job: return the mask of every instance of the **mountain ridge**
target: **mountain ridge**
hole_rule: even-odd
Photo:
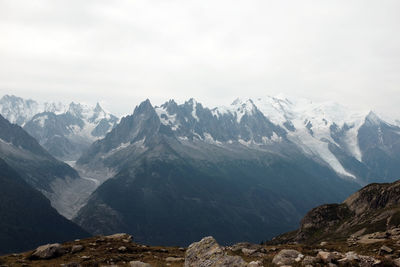
[[[327,166],[322,165],[307,157],[292,143],[286,137],[282,128],[273,124],[256,108],[250,110],[243,108],[241,118],[238,123],[238,117],[228,113],[218,118],[212,115],[211,111],[192,100],[178,106],[173,100],[160,107],[153,107],[147,99],[136,107],[133,114],[125,117],[121,121],[105,138],[97,141],[90,148],[77,162],[79,168],[96,169],[105,168],[114,169],[115,175],[108,179],[93,193],[88,202],[73,220],[90,232],[97,234],[109,234],[116,231],[127,232],[137,236],[139,241],[162,244],[187,244],[193,240],[211,232],[224,242],[232,242],[240,240],[255,240],[257,231],[269,231],[270,235],[292,227],[305,211],[316,203],[340,198],[358,187],[355,182],[343,179]],[[310,183],[323,189],[324,193],[308,197]],[[198,229],[188,229],[191,221],[198,217],[194,214],[203,214],[207,221],[199,219],[197,223]],[[170,233],[162,233],[158,222],[162,218]],[[181,235],[174,235],[178,227],[172,218],[179,218]],[[251,143],[250,138],[260,140],[261,144]],[[261,214],[277,214],[267,219]],[[215,210],[224,210],[226,214],[218,215]],[[240,226],[247,230],[239,233],[236,228]],[[163,110],[176,111],[173,115],[169,113],[165,114]],[[278,217],[287,217],[286,222],[282,222]],[[268,207],[268,211],[262,211],[263,207]],[[296,188],[296,195],[290,185]],[[224,131],[217,131],[214,126]],[[212,135],[220,138],[215,140]],[[284,151],[277,149],[285,147]],[[220,233],[214,231],[219,228]],[[337,192],[340,187],[342,192]]]
[[[85,149],[94,141],[102,137],[115,126],[118,121],[117,117],[106,111],[98,103],[94,106],[72,102],[68,105],[57,103],[40,103],[33,100],[26,100],[20,97],[5,95],[0,100],[0,113],[12,123],[16,123],[21,126],[31,135],[37,139],[42,146],[54,156],[64,161],[71,161],[76,160]]]

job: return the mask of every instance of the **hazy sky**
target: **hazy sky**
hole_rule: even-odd
[[[193,97],[209,106],[226,105],[238,97],[248,97],[253,98],[282,93],[296,97],[305,97],[314,100],[334,100],[358,109],[371,109],[400,118],[400,1],[338,0],[289,1],[245,0],[154,1],[150,0],[137,1],[41,0],[0,0],[0,93],[45,100],[101,102],[111,111],[119,115],[131,112],[136,104],[148,97],[155,105],[174,97],[178,102]]]

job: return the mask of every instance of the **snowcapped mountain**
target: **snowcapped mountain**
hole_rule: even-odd
[[[346,134],[336,134],[334,138],[327,133],[333,124],[331,116],[326,116],[327,125],[322,121],[322,129],[317,129],[319,118],[297,113],[293,103],[283,100],[262,100],[237,100],[229,106],[210,109],[192,99],[180,105],[171,100],[155,108],[148,99],[136,107],[132,115],[124,117],[106,137],[93,143],[77,162],[78,168],[89,170],[106,170],[111,176],[101,175],[106,180],[93,194],[74,220],[85,229],[94,234],[107,233],[117,231],[130,232],[143,242],[176,245],[185,245],[203,235],[217,235],[222,242],[234,242],[240,240],[258,240],[260,231],[270,236],[285,229],[294,229],[303,213],[316,204],[343,200],[346,195],[354,190],[369,177],[362,173],[367,167],[341,148],[341,144],[337,140],[345,140]],[[330,137],[326,141],[318,139],[324,136]],[[315,114],[321,113],[317,108],[313,108]],[[196,222],[196,230],[189,226]],[[344,124],[340,123],[337,128],[342,129]],[[269,115],[265,114],[267,109],[271,110]],[[163,225],[158,223],[162,217]]]
[[[148,100],[144,102],[149,114],[153,114],[152,120],[159,120],[160,125],[163,132],[175,137],[181,142],[200,142],[225,147],[238,144],[253,149],[267,150],[286,155],[289,153],[288,146],[297,148],[306,156],[324,164],[333,170],[341,177],[354,179],[361,184],[365,184],[370,178],[386,180],[392,177],[377,177],[377,173],[371,172],[365,161],[367,151],[364,144],[360,146],[360,139],[362,135],[360,128],[367,125],[383,123],[389,131],[398,132],[400,128],[385,122],[372,112],[354,112],[339,104],[332,102],[315,103],[305,99],[289,99],[283,96],[259,98],[255,100],[247,99],[237,99],[230,106],[208,109],[193,99],[179,105],[173,99],[160,106],[152,107]],[[97,153],[106,153],[101,155],[101,159],[112,157],[113,154],[140,141],[145,145],[154,129],[147,133],[149,128],[136,122],[131,125],[136,129],[122,140],[113,137],[113,144],[109,144],[104,151],[96,149]],[[81,162],[86,162],[85,155],[81,159]],[[122,120],[130,119],[130,115]],[[124,128],[123,132],[130,132]],[[86,154],[90,156],[90,149]],[[375,131],[381,131],[381,127]],[[143,108],[144,104],[139,106]]]
[[[275,151],[285,154],[285,147],[279,148],[279,144],[286,141],[296,145],[307,156],[323,162],[341,176],[358,180],[360,183],[364,183],[375,174],[369,173],[365,174],[367,168],[363,160],[363,149],[360,145],[360,128],[368,122],[383,123],[396,132],[396,127],[385,122],[372,112],[355,112],[335,102],[329,102],[315,103],[306,99],[289,99],[283,96],[259,98],[255,100],[247,99],[237,99],[229,107],[218,107],[211,110],[204,109],[202,105],[192,99],[182,105],[178,105],[172,100],[159,107],[155,108],[162,124],[170,128],[180,139],[193,138],[221,145],[235,142],[256,148],[272,147],[275,143]],[[344,157],[351,161],[350,165],[344,161]],[[193,125],[188,127],[188,123],[192,121]],[[208,116],[204,115],[211,112]]]
[[[29,99],[25,99],[12,95],[4,95],[0,100],[0,114],[9,121],[16,124],[22,126],[28,121],[35,115],[42,112],[51,112],[57,114],[64,113],[66,109],[65,105],[61,103],[51,103],[47,102],[43,103],[39,103],[33,100]]]
[[[95,106],[71,102],[68,106],[61,103],[41,103],[31,100],[27,100],[14,96],[5,95],[0,101],[0,110],[2,115],[10,121],[23,127],[27,132],[38,140],[40,144],[54,156],[60,159],[72,161],[77,159],[83,151],[94,141],[105,136],[115,125],[118,121],[117,117],[107,112],[98,104]]]

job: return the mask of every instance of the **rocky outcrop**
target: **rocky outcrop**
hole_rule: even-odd
[[[213,237],[207,237],[191,245],[187,248],[177,247],[153,247],[126,241],[132,237],[124,233],[108,236],[98,236],[86,239],[60,244],[51,244],[38,247],[35,251],[19,254],[0,256],[0,266],[50,266],[77,267],[82,266],[149,267],[153,266],[216,267],[231,267],[296,266],[360,266],[364,267],[381,266],[400,266],[400,244],[392,240],[374,244],[358,244],[349,248],[345,242],[330,242],[326,244],[307,245],[301,244],[262,245],[247,243],[240,243],[230,246],[220,246]]]
[[[285,249],[283,250],[282,250],[274,257],[272,262],[277,265],[280,266],[285,265],[289,265],[294,264],[301,261],[304,257],[299,251],[291,249]]]
[[[185,257],[184,267],[220,267],[224,266],[243,267],[247,266],[247,264],[241,257],[237,256],[231,256],[226,254],[222,248],[216,241],[212,236],[204,238],[200,241],[190,245],[186,252]]]
[[[388,184],[372,184],[365,187],[348,198],[341,204],[333,204],[323,205],[313,209],[302,219],[300,227],[297,231],[279,236],[271,241],[274,243],[280,243],[297,242],[311,244],[316,244],[322,241],[340,241],[347,240],[351,245],[357,242],[368,243],[379,242],[383,240],[400,238],[400,201],[400,181]]]
[[[30,257],[32,259],[49,259],[57,257],[62,255],[65,254],[65,249],[62,248],[60,244],[56,243],[54,244],[49,244],[40,246],[34,251]]]

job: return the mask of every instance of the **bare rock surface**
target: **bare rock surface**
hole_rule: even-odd
[[[272,262],[275,264],[280,266],[285,265],[290,265],[300,261],[302,255],[299,251],[291,249],[283,249],[273,258]]]
[[[188,248],[186,252],[185,257],[184,267],[220,267],[224,266],[243,267],[247,266],[247,264],[241,257],[237,256],[233,256],[227,255],[213,237],[209,236],[204,238],[198,242],[191,244]]]
[[[62,255],[66,252],[65,251],[61,246],[60,244],[56,243],[54,244],[50,244],[39,246],[32,254],[30,258],[33,259],[49,259],[57,257]]]

